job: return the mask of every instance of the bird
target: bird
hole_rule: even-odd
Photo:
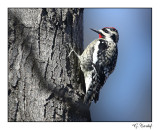
[[[81,55],[77,54],[74,49],[71,50],[69,54],[69,57],[73,51],[78,58],[80,63],[80,67],[84,75],[85,85],[85,90],[84,103],[87,104],[92,104],[90,103],[94,100],[95,104],[99,99],[100,89],[103,87],[106,81],[109,76],[114,70],[116,65],[118,54],[118,49],[117,44],[119,40],[119,34],[116,28],[112,27],[104,27],[103,29],[97,30],[90,28],[93,31],[97,33],[98,33],[99,37],[91,42],[82,53]]]

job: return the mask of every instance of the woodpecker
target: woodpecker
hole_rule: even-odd
[[[69,57],[71,53],[74,52],[78,58],[80,62],[80,66],[83,73],[84,74],[86,91],[84,98],[84,103],[86,104],[90,104],[93,99],[95,103],[98,101],[99,97],[100,90],[106,81],[106,80],[108,77],[113,71],[116,65],[118,53],[117,42],[118,44],[119,36],[118,31],[113,27],[105,27],[100,30],[96,30],[92,29],[91,30],[99,34],[99,38],[91,42],[83,52],[81,55],[78,55],[72,48],[72,50],[69,55]]]

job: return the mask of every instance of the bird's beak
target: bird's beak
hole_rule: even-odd
[[[91,30],[101,35],[101,36],[105,36],[102,34],[102,32],[95,30],[91,28],[90,27]]]
[[[91,28],[90,27],[91,30],[99,34],[101,34],[101,32],[93,29]]]

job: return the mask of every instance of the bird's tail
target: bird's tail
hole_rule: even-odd
[[[84,103],[88,104],[89,103],[94,100],[95,103],[98,101],[99,97],[100,90],[101,88],[104,84],[105,79],[105,75],[103,71],[103,67],[102,66],[100,67],[95,67],[94,70],[92,74],[92,81],[91,85],[86,93],[85,97],[84,98]]]

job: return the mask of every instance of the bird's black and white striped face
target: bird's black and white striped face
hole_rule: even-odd
[[[90,29],[98,33],[99,34],[99,38],[103,38],[107,40],[108,41],[112,41],[116,43],[117,43],[119,39],[119,35],[117,30],[113,27],[106,27],[98,31],[93,29]]]

